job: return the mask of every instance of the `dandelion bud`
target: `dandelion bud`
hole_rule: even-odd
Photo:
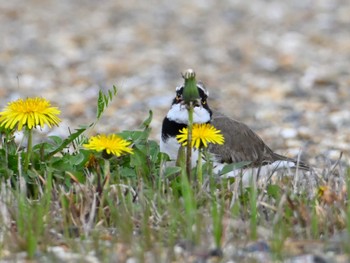
[[[186,104],[188,104],[191,102],[196,101],[200,98],[197,86],[195,70],[189,69],[182,75],[183,77],[185,82],[183,94],[183,98]]]

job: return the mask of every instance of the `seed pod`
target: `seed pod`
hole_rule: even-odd
[[[188,104],[192,101],[196,101],[200,98],[197,86],[195,70],[189,69],[185,71],[185,73],[181,76],[183,77],[185,82],[183,94],[183,98],[186,104]]]

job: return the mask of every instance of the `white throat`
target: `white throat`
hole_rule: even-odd
[[[179,103],[177,104],[173,104],[168,112],[167,117],[170,120],[183,124],[188,124],[188,111],[185,105]],[[207,109],[204,108],[200,106],[196,106],[195,108],[194,106],[193,122],[196,123],[206,123],[210,121],[210,114]]]

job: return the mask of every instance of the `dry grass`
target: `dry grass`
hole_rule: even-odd
[[[94,262],[95,260],[121,262],[134,258],[142,262],[191,262],[216,258],[221,262],[236,260],[249,262],[249,258],[264,262],[279,258],[283,259],[308,254],[326,256],[331,252],[335,258],[344,257],[349,250],[348,241],[348,227],[350,219],[350,211],[347,199],[347,169],[341,169],[339,165],[321,173],[310,173],[292,177],[275,174],[267,183],[264,178],[248,188],[241,188],[239,180],[232,182],[224,179],[208,182],[204,188],[196,189],[178,187],[176,180],[160,182],[161,187],[155,189],[152,184],[140,178],[136,180],[121,180],[117,183],[111,182],[101,193],[97,191],[92,177],[84,183],[74,183],[70,189],[54,184],[50,190],[43,188],[37,199],[27,198],[20,189],[16,190],[6,180],[1,183],[0,209],[1,213],[1,257],[12,260],[30,257],[39,261],[44,259],[76,261],[83,260]],[[188,199],[180,192],[184,190],[190,191],[193,199]],[[187,206],[191,207],[192,219],[186,210]]]

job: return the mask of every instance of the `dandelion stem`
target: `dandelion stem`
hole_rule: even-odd
[[[109,159],[104,159],[104,176],[103,189],[104,187],[109,185],[110,177],[110,163]]]
[[[196,76],[195,72],[191,69],[188,69],[183,75],[184,81],[184,85],[183,98],[185,103],[186,103],[188,111],[188,129],[187,150],[186,169],[187,175],[190,181],[191,181],[191,164],[192,142],[192,137],[193,119],[193,115],[194,107],[193,102],[198,100],[200,98],[196,82]]]
[[[8,134],[5,135],[3,139],[3,137],[1,133],[0,134],[1,142],[4,147],[5,153],[5,158],[4,163],[5,161],[5,167],[8,168],[8,155],[9,157],[8,150],[9,150],[8,147],[8,142],[9,142],[8,138]]]
[[[193,103],[191,100],[188,105],[188,136],[187,140],[186,157],[186,171],[190,182],[191,180],[191,162],[192,144],[192,137],[193,119]]]
[[[32,146],[32,129],[27,128],[29,129],[27,129],[28,134],[27,149],[26,155],[25,158],[24,168],[24,172],[27,172],[28,171],[29,163],[31,158]]]

